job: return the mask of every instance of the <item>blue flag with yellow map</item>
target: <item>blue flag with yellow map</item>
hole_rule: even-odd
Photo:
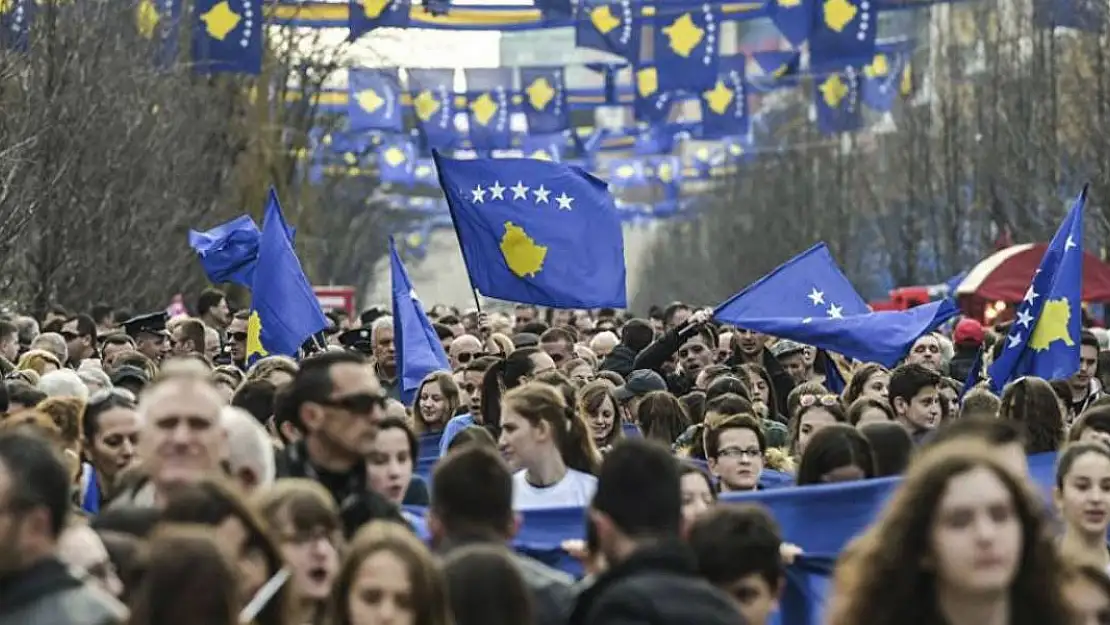
[[[252,309],[248,323],[247,361],[270,355],[295,356],[303,342],[316,333],[326,328],[328,324],[313,290],[303,271],[293,246],[275,191],[271,189],[265,211],[252,287]]]
[[[1063,222],[1048,246],[1031,284],[1019,306],[1002,351],[988,369],[991,389],[998,394],[1010,380],[1030,375],[1050,380],[1068,378],[1077,371],[1080,363],[1081,301],[1083,252],[1083,223],[1082,214],[1087,198],[1087,186],[1083,187]]]
[[[193,7],[194,21],[192,28],[192,53],[195,71],[203,73],[232,73],[254,75],[260,74],[263,54],[263,17],[261,0],[197,0]]]
[[[483,295],[509,301],[560,308],[627,307],[626,274],[621,221],[605,182],[574,166],[533,159],[492,159],[454,160],[434,152],[439,179],[448,203],[472,286]]]

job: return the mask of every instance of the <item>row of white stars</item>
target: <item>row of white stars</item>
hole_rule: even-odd
[[[1028,311],[1033,305],[1036,298],[1040,296],[1035,290],[1033,284],[1031,284],[1023,299],[1024,306],[1018,312],[1014,327],[1015,329],[1019,326],[1023,327],[1027,330],[1031,330],[1030,326],[1033,321],[1033,317]],[[1023,337],[1020,331],[1014,331],[1008,338],[1008,348],[1017,348],[1023,341]],[[1078,246],[1070,234],[1065,241],[1064,250],[1065,253]],[[1041,270],[1039,268],[1035,271],[1034,280]]]
[[[490,200],[505,200],[504,191],[511,191],[513,195],[512,200],[526,200],[530,189],[533,195],[535,204],[550,204],[549,197],[552,192],[542,184],[537,188],[533,190],[519,181],[513,187],[503,187],[498,180],[493,185],[483,188],[479,183],[471,192],[472,202],[478,204],[484,203],[486,199],[486,193],[490,193]],[[571,210],[574,199],[564,192],[554,198],[559,210]]]

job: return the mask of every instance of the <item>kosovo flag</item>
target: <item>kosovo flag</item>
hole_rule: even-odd
[[[394,135],[384,138],[377,148],[377,153],[380,179],[384,182],[396,184],[412,185],[415,180],[415,169],[416,163],[415,148],[411,139],[403,135]]]
[[[456,108],[454,94],[454,69],[408,69],[408,85],[412,100],[412,105],[419,127],[427,145],[432,148],[447,149],[452,148],[458,143],[459,137],[455,124]]]
[[[364,34],[376,28],[383,27],[405,28],[409,25],[411,6],[410,0],[348,0],[348,13],[349,41],[355,41]]]
[[[138,0],[135,11],[135,22],[137,30],[141,37],[150,41],[153,47],[152,54],[155,66],[161,68],[169,68],[176,60],[178,55],[181,19],[183,10],[183,0]]]
[[[909,51],[904,50],[880,48],[869,63],[863,67],[860,89],[862,102],[871,110],[881,113],[891,112],[900,93],[900,89],[909,60]]]
[[[688,90],[699,91],[713,86],[717,79],[719,60],[719,48],[720,8],[708,3],[674,16],[658,17],[653,30],[654,63],[658,70],[658,82],[660,91]]]
[[[249,287],[253,284],[254,269],[257,261],[259,241],[261,234],[253,219],[248,215],[244,215],[204,232],[190,230],[188,234],[189,245],[195,251],[210,282],[217,284],[229,282]]]
[[[775,26],[792,46],[796,48],[800,46],[809,38],[813,25],[814,16],[821,12],[813,4],[822,2],[822,0],[768,0],[766,7],[768,15]]]
[[[464,70],[469,98],[469,132],[471,143],[474,149],[484,151],[507,149],[511,147],[512,139],[510,123],[511,107],[511,99],[513,88],[513,70],[509,68],[479,68]]]
[[[813,12],[814,21],[808,42],[811,69],[821,71],[838,68],[848,64],[858,65],[866,62],[874,56],[878,23],[877,0],[820,0],[822,9]]]
[[[563,308],[627,307],[624,249],[620,218],[604,182],[575,167],[533,159],[492,159],[454,160],[434,153],[440,180],[453,219],[472,286],[483,295],[513,302]]]
[[[858,130],[863,126],[863,116],[859,101],[860,81],[858,70],[852,67],[846,67],[839,71],[833,72],[814,79],[814,92],[818,131],[826,135],[836,134]]]
[[[435,371],[450,371],[450,364],[437,334],[426,314],[397,251],[394,239],[389,237],[390,251],[392,310],[394,325],[394,338],[398,378],[401,394],[401,401],[407,405],[412,405],[414,395],[424,377]]]
[[[402,113],[400,79],[396,68],[379,69],[363,68],[353,68],[348,71],[348,115],[349,125],[352,130],[372,129],[399,132],[404,129],[404,121]]]
[[[1021,376],[1036,376],[1046,379],[1065,379],[1077,372],[1080,362],[1081,302],[1083,251],[1083,215],[1088,189],[1084,186],[1062,224],[1051,241],[1018,310],[1002,351],[987,370],[992,390],[998,393],[1010,382]]]
[[[575,47],[597,50],[613,54],[632,62],[639,61],[641,34],[641,26],[638,14],[639,5],[631,0],[582,0],[578,3],[575,36]]]
[[[271,188],[259,241],[258,256],[252,287],[252,308],[248,323],[247,358],[251,360],[270,355],[295,356],[305,340],[328,327],[328,322],[320,307],[318,299],[305,275],[288,234],[288,228],[281,211],[276,192]]]
[[[743,54],[720,58],[719,74],[713,88],[702,91],[701,95],[702,127],[702,138],[713,139],[750,132],[751,124],[747,99],[745,71],[746,58]]]
[[[527,122],[529,134],[545,134],[558,132],[569,128],[569,108],[567,99],[564,68],[559,67],[526,67],[520,69],[523,97],[523,108]]]
[[[204,73],[229,73],[257,75],[261,72],[263,48],[263,20],[261,0],[197,0],[194,6],[194,22],[192,26],[192,56],[197,71]]]
[[[659,82],[660,69],[653,65],[646,65],[635,68],[634,73],[634,84],[635,96],[633,108],[635,120],[653,124],[665,121],[670,115],[675,93],[661,89]]]
[[[19,52],[26,52],[29,46],[30,27],[36,8],[35,0],[12,0],[0,4],[0,46]]]

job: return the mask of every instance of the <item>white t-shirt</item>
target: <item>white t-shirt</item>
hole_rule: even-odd
[[[522,470],[513,475],[513,509],[520,510],[566,507],[587,507],[591,501],[597,486],[597,478],[590,474],[568,469],[563,479],[552,485],[540,488],[528,483],[525,477],[526,471]]]

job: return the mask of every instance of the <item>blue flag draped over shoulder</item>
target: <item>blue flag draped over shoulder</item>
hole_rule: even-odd
[[[788,261],[717,308],[713,317],[743,328],[801,342],[863,361],[893,366],[916,339],[958,313],[958,309],[950,299],[932,303],[905,311],[872,313],[836,264],[824,244],[819,244]]]
[[[1083,211],[1087,197],[1086,185],[1074,202],[1068,214],[1048,246],[1031,284],[1018,310],[1002,351],[988,369],[992,389],[997,393],[1009,382],[1021,376],[1031,375],[1049,379],[1066,379],[1078,370],[1080,359],[1081,305],[1083,250]]]
[[[604,182],[573,166],[532,159],[489,159],[457,160],[443,157],[437,152],[433,154],[472,285],[482,295],[509,301],[560,308],[627,307],[626,272],[620,216]]]
[[[328,325],[317,298],[303,271],[292,244],[276,193],[271,189],[265,212],[252,288],[252,309],[248,324],[247,359],[271,355],[295,355],[304,341]]]
[[[402,402],[406,405],[411,405],[414,399],[413,395],[426,375],[435,371],[450,371],[450,365],[441,343],[416,294],[406,270],[398,254],[394,240],[390,237],[391,288],[395,348]]]

